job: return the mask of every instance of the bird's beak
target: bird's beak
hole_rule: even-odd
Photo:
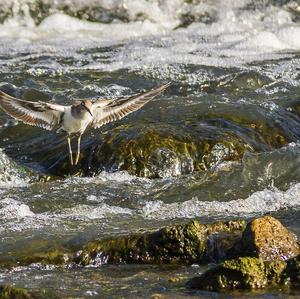
[[[83,107],[87,110],[92,117],[93,117],[93,115],[89,108],[84,105]]]

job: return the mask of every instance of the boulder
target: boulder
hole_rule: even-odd
[[[270,261],[278,259],[285,260],[292,258],[300,253],[300,249],[296,235],[283,226],[278,220],[270,216],[266,216],[257,218],[248,223],[240,241],[237,242],[232,251],[232,256],[251,256],[260,258],[265,261]]]
[[[200,263],[210,260],[210,253],[209,240],[210,236],[223,233],[238,234],[245,228],[245,221],[239,221],[219,222],[212,224],[202,224],[194,219],[190,223],[168,227],[155,232],[128,236],[121,236],[116,238],[90,242],[81,250],[76,253],[73,260],[76,264],[84,265],[99,265],[107,263],[154,263],[158,264],[165,263],[181,263],[185,264]],[[231,247],[235,240],[232,241]]]
[[[221,135],[208,137],[199,138],[199,134],[192,132],[188,129],[184,129],[169,125],[163,124],[158,125],[123,125],[103,134],[99,137],[90,141],[83,139],[81,154],[81,158],[79,164],[76,168],[71,168],[69,164],[68,155],[61,156],[61,152],[66,152],[66,145],[60,149],[60,159],[54,151],[48,160],[49,165],[48,170],[52,175],[63,175],[68,173],[84,175],[94,175],[104,170],[109,172],[126,170],[129,174],[142,177],[155,178],[159,178],[172,177],[209,169],[224,161],[235,160],[239,160],[243,154],[249,147],[245,142],[234,136]]]
[[[226,261],[208,270],[201,276],[192,278],[187,284],[189,288],[213,291],[240,289],[260,289],[268,287],[298,287],[300,280],[300,257],[298,256],[287,261],[280,260],[268,261],[264,261],[263,259],[254,257],[240,257],[236,259]]]
[[[0,288],[0,299],[30,299],[37,298],[30,293],[26,290],[22,288],[19,288],[7,285],[1,285]]]

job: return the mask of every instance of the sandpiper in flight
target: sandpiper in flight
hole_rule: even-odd
[[[79,162],[81,136],[88,126],[98,128],[110,122],[116,121],[137,110],[155,97],[161,94],[171,83],[168,83],[159,87],[146,92],[140,93],[133,95],[123,97],[113,100],[98,99],[94,101],[89,99],[85,99],[72,105],[66,106],[39,101],[35,102],[27,101],[15,98],[1,91],[0,92],[0,107],[8,114],[14,118],[30,125],[41,127],[48,130],[65,131],[67,134],[67,139],[69,150],[70,163],[74,166],[71,144],[71,137],[77,134],[77,152],[75,162],[75,166]]]

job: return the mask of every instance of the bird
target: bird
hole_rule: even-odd
[[[99,128],[105,124],[119,120],[131,113],[139,109],[152,99],[160,95],[170,86],[170,82],[156,88],[143,92],[132,95],[120,97],[116,99],[101,99],[103,98],[93,99],[88,98],[80,100],[71,105],[62,105],[40,101],[28,101],[16,98],[0,90],[0,108],[10,116],[26,124],[39,127],[48,130],[52,130],[58,132],[65,131],[68,145],[70,165],[77,165],[80,157],[80,150],[81,136],[88,127]],[[71,140],[74,136],[77,137],[77,151],[74,163],[71,144]]]

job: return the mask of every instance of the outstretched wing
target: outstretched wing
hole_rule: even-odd
[[[11,96],[7,94],[0,90],[0,107],[8,114],[14,118],[23,122],[30,125],[41,127],[48,130],[52,130],[61,122],[61,118],[64,112],[64,106],[60,105],[52,104],[39,101],[40,102],[32,102],[18,99]]]
[[[148,102],[165,91],[166,88],[170,86],[170,82],[166,84],[159,87],[146,92],[141,93],[130,96],[124,97],[111,101],[100,100],[96,101],[93,105],[93,110],[94,118],[91,124],[93,128],[98,128],[105,124],[118,120],[124,117],[130,113],[135,111],[139,109]]]

